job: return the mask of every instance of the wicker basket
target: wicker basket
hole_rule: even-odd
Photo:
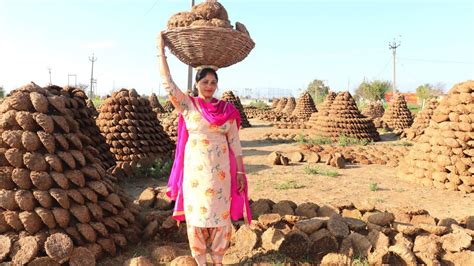
[[[243,60],[250,52],[254,48],[255,44],[249,36],[239,31],[227,28],[213,27],[187,27],[171,29],[164,32],[164,41],[174,55],[182,62],[193,67],[205,65],[211,65],[220,68],[229,66],[237,63]]]

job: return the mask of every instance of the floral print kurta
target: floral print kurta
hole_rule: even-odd
[[[189,136],[188,140],[185,147],[183,181],[184,210],[187,224],[197,227],[216,227],[230,225],[230,191],[231,183],[229,159],[229,148],[231,148],[236,156],[242,155],[241,147],[238,132],[237,124],[235,120],[228,121],[221,126],[212,125],[206,120],[202,116],[193,104],[191,99],[177,88],[172,80],[164,80],[164,86],[168,91],[171,102],[176,105],[181,107],[182,114],[185,120]]]

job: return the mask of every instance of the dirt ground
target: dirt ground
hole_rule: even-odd
[[[244,155],[244,161],[249,183],[249,195],[251,199],[268,198],[276,202],[285,199],[289,199],[297,203],[308,202],[313,202],[321,205],[335,203],[339,201],[370,201],[374,203],[377,209],[382,210],[397,207],[412,207],[425,209],[433,216],[439,218],[449,217],[459,219],[474,214],[474,194],[465,194],[461,192],[445,191],[423,187],[417,184],[398,179],[396,175],[397,169],[380,165],[350,165],[345,169],[335,169],[321,163],[313,165],[325,169],[336,170],[340,176],[332,177],[305,173],[304,169],[309,163],[298,163],[287,166],[272,166],[267,163],[267,155],[274,151],[289,152],[301,150],[298,143],[278,143],[262,140],[264,134],[269,132],[274,133],[310,133],[310,130],[292,129],[275,129],[269,123],[256,120],[250,120],[252,127],[241,130],[240,134]],[[165,186],[167,182],[163,179],[131,179],[121,183],[123,188],[135,198],[148,186]],[[139,247],[129,252],[125,256],[135,256],[139,254],[148,254],[150,247]],[[390,145],[394,140],[393,136],[387,135],[384,140],[376,145]],[[102,261],[103,265],[116,265],[117,259]]]

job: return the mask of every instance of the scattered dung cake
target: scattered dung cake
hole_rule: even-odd
[[[291,200],[283,200],[275,202],[270,199],[261,198],[252,201],[250,207],[254,219],[249,226],[236,225],[236,231],[233,235],[229,248],[223,258],[223,265],[239,265],[256,264],[256,258],[274,253],[280,254],[287,264],[296,265],[304,264],[319,265],[357,265],[362,257],[367,265],[471,265],[474,258],[472,243],[473,215],[458,220],[447,218],[438,219],[425,210],[414,207],[395,207],[378,209],[375,200],[347,201],[337,201],[332,204],[319,204],[312,202],[297,203]],[[152,239],[156,236],[168,239],[172,242],[187,242],[186,228],[184,224],[177,225],[171,218],[172,211],[155,208],[155,215],[147,215],[146,220],[149,230],[145,230],[143,238]],[[141,194],[147,193],[151,205],[154,196],[153,189],[149,188]],[[176,255],[168,257],[164,264],[178,257],[177,252],[167,252]],[[173,250],[171,244],[165,250]]]
[[[317,126],[315,129],[315,135],[336,140],[342,136],[359,139],[364,139],[370,141],[378,141],[380,138],[371,119],[367,118],[360,113],[354,100],[349,92],[340,92],[336,97],[332,103],[327,116],[322,116],[320,124],[318,119]]]
[[[131,174],[131,170],[139,164],[144,165],[150,164],[158,157],[167,157],[174,147],[169,137],[163,129],[151,107],[148,99],[139,96],[135,90],[122,89],[114,93],[104,101],[100,109],[100,113],[97,120],[97,124],[110,146],[110,150],[115,156],[117,167],[125,170],[126,174]]]
[[[140,230],[136,216],[139,212],[111,180],[115,179],[104,169],[95,155],[98,153],[93,141],[85,134],[81,133],[82,119],[75,118],[76,113],[86,112],[85,95],[76,89],[65,89],[55,86],[43,88],[32,83],[11,92],[0,106],[0,235],[0,261],[10,265],[57,265],[68,262],[73,266],[79,260],[89,265],[95,265],[95,260],[106,254],[110,256],[116,255],[118,249],[126,246],[128,242],[138,242]]]
[[[404,131],[401,136],[401,137],[405,137],[409,140],[415,140],[419,138],[424,132],[425,129],[429,126],[429,122],[433,114],[439,103],[437,99],[430,99],[426,104],[423,110],[422,110],[417,114],[411,127],[406,129],[404,129]]]
[[[294,110],[296,106],[296,101],[294,97],[289,97],[286,104],[282,110],[280,111],[283,113],[289,115],[291,115]]]
[[[362,114],[367,117],[372,119],[381,118],[384,114],[385,111],[382,103],[380,102],[371,102],[363,109]]]
[[[332,103],[336,97],[336,93],[334,92],[329,92],[320,108],[318,112],[313,113],[310,117],[307,123],[309,127],[314,129],[320,127],[321,127],[322,118],[328,115],[329,109]]]
[[[300,97],[292,114],[294,116],[295,116],[300,119],[306,121],[310,118],[313,113],[317,112],[317,110],[314,102],[312,98],[308,92],[304,92]]]
[[[429,125],[424,131],[417,141],[408,155],[399,173],[399,177],[429,186],[433,186],[439,189],[458,190],[468,193],[474,193],[474,134],[474,81],[470,80],[462,83],[457,84],[451,89],[446,97],[442,99],[432,115]]]
[[[239,99],[234,95],[232,91],[227,91],[222,94],[221,99],[228,102],[233,104],[238,110],[240,114],[241,118],[241,127],[244,128],[251,127],[251,126],[245,114],[244,109]]]
[[[155,93],[152,93],[149,97],[149,101],[153,111],[156,113],[164,113],[165,111],[165,110],[162,105],[161,105],[157,96]]]
[[[383,122],[387,124],[389,128],[393,130],[395,133],[400,134],[403,132],[403,129],[408,128],[413,124],[413,118],[411,113],[407,106],[406,100],[403,95],[399,94],[395,94],[392,102],[387,109],[384,114],[382,118]]]

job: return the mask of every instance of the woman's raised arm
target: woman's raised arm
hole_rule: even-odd
[[[165,54],[165,46],[163,38],[163,34],[161,31],[157,38],[158,58],[160,74],[162,82],[162,86],[168,91],[169,99],[171,102],[179,112],[182,112],[189,109],[192,103],[188,95],[184,94],[176,85],[172,79],[167,61]]]

